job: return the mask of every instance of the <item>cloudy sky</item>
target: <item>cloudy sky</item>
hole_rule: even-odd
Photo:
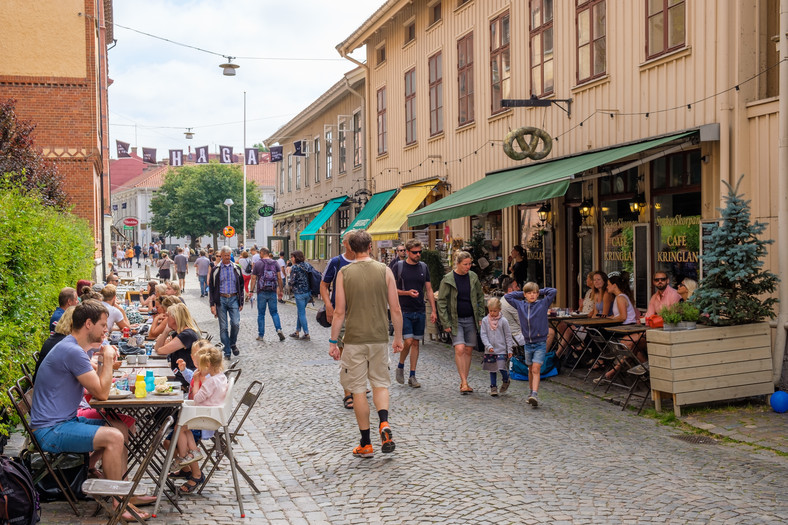
[[[243,145],[243,92],[247,93],[246,127],[247,147],[266,138],[306,107],[355,66],[350,61],[340,58],[334,47],[356,29],[382,4],[384,0],[303,0],[297,3],[266,0],[114,0],[115,38],[118,42],[109,52],[109,76],[114,82],[109,89],[111,156],[116,158],[115,139],[134,145],[157,148],[157,159],[167,158],[167,150],[209,145],[212,153],[220,145],[233,146],[238,151]],[[126,27],[224,55],[234,56],[240,66],[235,77],[223,76],[219,64],[227,61],[222,57],[146,36]],[[192,140],[186,140],[184,134],[188,127],[196,134]],[[364,60],[363,50],[358,50],[353,57]]]

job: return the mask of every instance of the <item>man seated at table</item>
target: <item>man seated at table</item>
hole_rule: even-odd
[[[679,293],[669,285],[667,274],[662,271],[657,271],[654,275],[653,281],[656,291],[650,300],[646,316],[659,315],[663,307],[669,306],[678,303],[681,299]]]
[[[30,416],[30,427],[43,450],[54,453],[66,452],[83,453],[101,450],[104,475],[107,479],[121,480],[126,469],[125,458],[124,434],[117,428],[104,425],[104,421],[76,416],[85,388],[96,400],[107,400],[112,386],[113,369],[112,364],[116,357],[115,349],[108,345],[99,347],[104,340],[107,329],[108,311],[100,301],[88,300],[73,308],[71,334],[63,339],[44,359],[38,369]],[[88,353],[94,350],[98,357],[97,371],[92,367]],[[124,519],[134,519],[129,513],[124,513]]]
[[[56,325],[67,308],[78,305],[79,303],[77,291],[73,288],[67,287],[61,290],[58,300],[59,304],[58,308],[54,312],[51,317],[49,326],[50,334],[54,334]]]

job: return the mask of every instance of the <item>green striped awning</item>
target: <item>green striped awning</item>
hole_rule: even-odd
[[[342,196],[328,201],[322,209],[310,223],[305,228],[300,234],[299,236],[301,240],[314,240],[315,235],[343,203],[347,200],[347,196]]]
[[[353,221],[343,233],[345,233],[356,230],[366,230],[375,218],[388,203],[397,190],[395,189],[374,194]]]

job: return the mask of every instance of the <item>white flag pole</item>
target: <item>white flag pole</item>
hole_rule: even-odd
[[[246,150],[246,93],[244,90],[244,125],[243,148],[242,147],[244,161],[243,162],[243,229],[242,242],[245,250],[247,248],[246,244],[247,228],[247,185]]]

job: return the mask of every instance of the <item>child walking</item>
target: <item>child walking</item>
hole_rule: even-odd
[[[482,319],[480,334],[485,350],[483,361],[483,369],[489,371],[491,384],[490,391],[491,396],[496,397],[500,394],[497,385],[497,372],[501,373],[502,378],[501,395],[508,390],[510,383],[508,368],[508,358],[512,357],[511,346],[513,341],[510,327],[507,320],[501,314],[501,301],[494,297],[487,301],[488,315]]]
[[[223,405],[227,391],[227,380],[223,370],[223,353],[212,345],[207,345],[197,350],[198,366],[192,378],[192,386],[190,392],[194,405],[201,406],[218,406]],[[192,472],[180,489],[181,494],[189,494],[198,489],[205,481],[205,477],[199,466],[199,461],[205,458],[198,448],[192,432],[184,425],[179,436],[176,450],[178,455],[173,461],[171,472],[178,472],[188,465]]]
[[[535,408],[538,406],[538,389],[540,381],[541,365],[545,362],[546,352],[546,342],[549,330],[548,315],[548,309],[553,302],[557,293],[556,289],[547,287],[542,289],[535,282],[527,282],[523,287],[522,291],[514,291],[505,295],[504,299],[518,310],[518,316],[525,343],[524,347],[526,364],[529,368],[529,380],[530,394],[527,400],[530,405]]]

